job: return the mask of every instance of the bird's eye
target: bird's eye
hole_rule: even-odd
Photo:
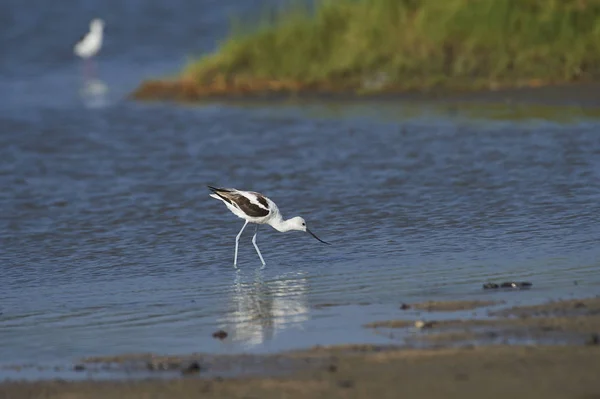
[[[302,226],[305,226],[307,224],[303,223],[302,222]]]

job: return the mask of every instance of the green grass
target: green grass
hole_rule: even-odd
[[[184,68],[182,75],[189,80],[208,85],[217,76],[238,81],[293,81],[301,84],[354,89],[416,88],[433,87],[508,85],[535,80],[544,83],[559,83],[582,79],[591,80],[600,77],[600,0],[317,0],[313,9],[296,4],[262,19],[249,28],[247,24],[233,24],[230,36],[222,43],[217,51],[192,62]]]

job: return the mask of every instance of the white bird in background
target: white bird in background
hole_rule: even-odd
[[[238,243],[242,233],[248,223],[254,223],[257,225],[252,241],[264,267],[265,262],[256,243],[256,239],[258,228],[260,224],[267,224],[281,232],[285,232],[294,230],[307,232],[322,243],[329,244],[319,238],[307,228],[305,220],[300,217],[294,217],[290,219],[284,220],[276,204],[271,200],[265,196],[256,192],[239,190],[232,188],[219,188],[208,186],[212,192],[210,196],[223,202],[232,213],[241,218],[245,219],[245,223],[236,237],[234,260],[234,267],[237,267]]]
[[[97,18],[90,21],[90,31],[81,38],[74,46],[74,53],[85,61],[84,72],[85,76],[89,78],[93,73],[93,68],[91,58],[99,52],[102,46],[104,22],[102,19]]]

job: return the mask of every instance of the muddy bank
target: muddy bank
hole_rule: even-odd
[[[596,377],[600,365],[600,298],[555,301],[540,305],[499,309],[493,301],[460,301],[415,303],[397,312],[408,316],[404,319],[381,321],[364,325],[376,333],[389,332],[390,345],[343,345],[331,347],[319,347],[270,355],[221,355],[193,354],[182,356],[158,356],[154,354],[129,354],[81,359],[73,368],[73,372],[90,376],[76,381],[3,382],[0,386],[0,398],[157,398],[227,397],[232,398],[350,398],[395,398],[400,396],[423,397],[473,398],[478,397],[504,398],[508,395],[527,398],[591,398],[600,393],[600,380]],[[452,313],[477,308],[490,307],[487,311],[489,318],[452,318]],[[96,379],[94,373],[113,371],[112,377],[104,381]],[[399,341],[394,338],[400,329],[406,332]],[[426,312],[414,314],[409,309],[431,310]],[[451,316],[441,320],[433,319],[442,315]]]
[[[179,80],[150,80],[144,82],[129,95],[131,99],[143,101],[170,101],[188,103],[215,101],[226,101],[231,102],[248,100],[270,102],[275,102],[287,99],[313,100],[357,101],[374,100],[399,101],[429,101],[479,103],[528,104],[556,106],[571,106],[591,108],[600,107],[600,98],[597,94],[600,89],[600,83],[575,83],[559,85],[535,86],[521,86],[492,89],[436,89],[420,90],[392,89],[382,92],[357,94],[351,90],[335,89],[323,86],[316,87],[301,87],[287,82],[258,82],[253,85],[234,85],[218,82],[208,85],[199,85],[193,81]]]
[[[489,318],[475,319],[452,319],[436,320],[425,317],[409,319],[387,320],[366,324],[364,327],[373,329],[388,336],[392,339],[399,337],[407,344],[421,344],[451,346],[456,345],[487,345],[496,344],[525,343],[598,345],[600,330],[600,297],[584,299],[557,301],[539,305],[516,307],[488,311]],[[400,335],[384,331],[404,328],[408,333]],[[447,303],[438,309],[453,309],[452,303]],[[420,304],[427,308],[426,304]]]
[[[511,316],[523,318],[527,317],[546,316],[579,316],[583,315],[592,316],[600,315],[600,297],[591,298],[554,301],[538,305],[515,307],[489,312],[493,316],[503,316],[507,317]]]
[[[471,310],[479,308],[501,304],[503,302],[497,301],[489,301],[471,300],[469,301],[429,301],[425,302],[401,305],[401,309],[406,310],[410,309],[421,310],[431,312],[437,312],[439,311],[448,312],[464,310]]]
[[[502,304],[502,301],[464,300],[466,301],[430,301],[415,303],[404,303],[400,305],[400,309],[405,310],[415,310],[431,312],[438,312],[436,311],[448,312],[466,310],[471,310],[479,308]],[[328,308],[340,306],[349,306],[351,305],[366,306],[371,304],[367,302],[363,302],[358,304],[346,303],[320,303],[312,306],[313,308],[318,309]]]
[[[194,377],[174,380],[150,380],[130,382],[71,382],[5,383],[0,386],[0,398],[47,399],[81,398],[90,399],[115,397],[124,398],[297,398],[391,398],[406,397],[423,398],[434,397],[457,398],[506,398],[507,396],[523,398],[591,398],[600,393],[600,379],[596,376],[600,365],[600,347],[564,346],[560,347],[488,347],[429,350],[366,350],[360,353],[344,353],[320,350],[320,356],[328,356],[328,362],[309,371],[299,371],[284,377],[235,378],[231,379],[214,378],[202,379]]]

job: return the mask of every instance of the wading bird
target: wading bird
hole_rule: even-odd
[[[305,220],[299,216],[284,220],[276,204],[271,200],[265,196],[256,192],[239,190],[232,188],[218,188],[207,186],[212,192],[210,196],[222,201],[233,214],[245,220],[246,221],[236,237],[235,246],[234,265],[237,269],[238,242],[244,230],[248,223],[256,223],[256,227],[252,242],[259,256],[263,266],[266,264],[256,243],[256,239],[258,228],[260,224],[267,224],[278,231],[283,232],[294,230],[303,231],[307,232],[321,242],[330,245],[319,238],[307,228]]]
[[[74,46],[74,53],[85,61],[84,68],[84,76],[89,80],[94,73],[94,70],[91,58],[99,52],[102,46],[104,22],[102,19],[96,18],[90,22],[90,31],[81,38]]]

